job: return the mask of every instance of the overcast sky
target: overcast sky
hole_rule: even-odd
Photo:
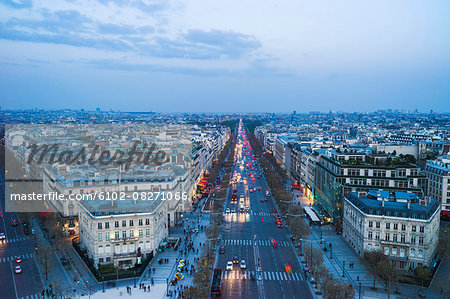
[[[76,0],[0,0],[0,102],[2,109],[39,108],[49,109],[74,108],[132,111],[191,112],[299,112],[316,110],[369,111],[388,108],[443,112],[450,112],[450,1],[380,0],[373,1],[323,0],[179,0],[175,1],[105,0],[80,1]]]

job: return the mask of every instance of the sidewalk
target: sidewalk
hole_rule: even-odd
[[[161,283],[167,289],[167,281],[169,284],[168,291],[175,298],[175,289],[178,296],[181,287],[187,287],[193,285],[193,276],[186,271],[191,269],[192,265],[196,265],[195,259],[200,257],[202,248],[206,241],[206,236],[205,229],[209,224],[209,213],[201,213],[201,208],[198,208],[196,212],[190,213],[186,213],[183,218],[184,225],[171,229],[169,237],[179,237],[182,241],[177,250],[170,248],[166,248],[166,250],[157,254],[152,260],[150,265],[144,272],[139,280],[139,284],[151,285],[152,281],[156,285]],[[177,266],[180,259],[186,260],[187,265],[182,273],[184,277],[175,286],[171,286],[170,283],[177,271]],[[183,252],[191,241],[193,250],[187,250],[186,254]],[[198,229],[198,234],[191,232],[189,237],[188,229]],[[168,263],[158,264],[159,259],[168,259]],[[166,294],[166,290],[164,290],[163,295]],[[182,249],[182,253],[179,252]]]
[[[327,225],[318,226],[318,225],[310,226],[311,232],[310,239],[317,240],[321,240],[321,230],[322,232],[323,245],[318,242],[314,242],[313,246],[321,250],[324,255],[324,266],[332,273],[335,278],[339,279],[346,284],[352,284],[355,289],[356,298],[358,297],[359,287],[359,283],[361,283],[361,292],[362,298],[387,298],[387,292],[383,284],[376,278],[376,290],[372,290],[373,284],[373,275],[365,265],[360,262],[359,256],[345,241],[341,235],[337,235],[333,226]],[[428,288],[422,288],[418,286],[399,283],[398,288],[400,294],[395,294],[396,287],[393,286],[391,292],[391,298],[418,298],[418,292],[421,288],[426,298],[442,298],[435,291]],[[302,195],[300,190],[293,191],[293,197],[299,202],[301,206],[309,206],[310,200]],[[327,245],[327,253],[322,249]],[[330,252],[329,244],[332,244],[332,251]],[[353,264],[353,268],[349,268],[349,264]],[[309,220],[305,219],[306,223]],[[344,278],[342,275],[344,271]]]

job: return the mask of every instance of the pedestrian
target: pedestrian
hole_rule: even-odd
[[[143,287],[145,293],[146,290],[146,286],[145,285]]]
[[[151,281],[151,285],[154,286],[154,280],[152,276]]]
[[[150,285],[148,285],[148,292],[150,292]]]

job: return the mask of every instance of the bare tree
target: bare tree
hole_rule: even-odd
[[[361,261],[367,265],[370,269],[373,274],[373,289],[375,289],[376,277],[378,273],[378,265],[381,263],[388,263],[388,258],[379,250],[375,250],[377,251],[364,251],[364,253],[361,259]]]

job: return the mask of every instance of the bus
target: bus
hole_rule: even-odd
[[[213,271],[213,277],[211,287],[211,298],[221,298],[221,281],[222,269],[216,268]]]

